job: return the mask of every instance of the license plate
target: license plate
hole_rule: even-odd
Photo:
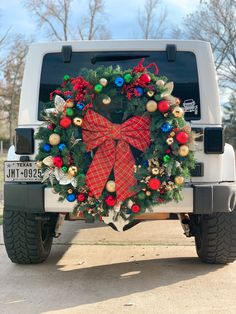
[[[5,182],[34,182],[40,182],[42,179],[42,170],[37,167],[36,162],[32,161],[23,162],[19,161],[5,161],[4,166],[4,176]]]

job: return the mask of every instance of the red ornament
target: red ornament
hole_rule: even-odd
[[[86,201],[85,200],[85,194],[81,193],[80,192],[77,196],[77,200],[80,202]]]
[[[52,130],[50,131],[54,130],[55,126],[56,125],[50,124],[47,126],[48,130]]]
[[[132,212],[134,213],[138,213],[140,210],[140,206],[137,204],[133,204],[131,208]]]
[[[55,167],[61,168],[63,165],[63,161],[61,157],[57,156],[53,158],[53,163]]]
[[[182,131],[176,134],[176,139],[179,144],[186,144],[189,140],[189,135],[185,132]]]
[[[158,104],[158,110],[163,113],[164,113],[168,111],[170,107],[170,103],[169,102],[165,100],[161,100]]]
[[[60,123],[59,123],[62,128],[68,128],[71,124],[72,122],[70,118],[68,117],[62,117],[60,121]]]
[[[111,207],[115,205],[116,201],[114,197],[111,195],[110,195],[106,197],[105,200],[106,205]]]
[[[156,190],[160,187],[161,183],[159,179],[155,178],[151,178],[148,183],[148,187],[153,190]]]
[[[147,74],[142,74],[139,79],[144,83],[150,83],[151,81],[151,77]]]

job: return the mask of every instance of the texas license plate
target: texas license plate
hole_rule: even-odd
[[[11,182],[15,181],[20,182],[40,182],[42,179],[42,173],[41,169],[38,168],[36,162],[32,161],[23,162],[19,161],[5,161],[4,166],[4,176],[5,182]]]

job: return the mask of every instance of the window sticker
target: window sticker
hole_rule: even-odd
[[[194,100],[195,99],[187,99],[183,101],[183,105],[185,113],[194,113],[194,115],[198,115],[198,106]]]

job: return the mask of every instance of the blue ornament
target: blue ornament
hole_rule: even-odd
[[[79,101],[76,105],[76,109],[81,110],[85,107],[85,104],[83,103],[79,103]]]
[[[50,145],[46,143],[47,144],[44,144],[42,148],[44,152],[45,152],[49,153],[51,149],[51,146]]]
[[[61,151],[67,146],[63,143],[61,143],[58,145],[58,149]]]
[[[136,87],[135,89],[138,93],[140,98],[141,95],[142,97],[144,90],[143,92],[143,88],[139,87]]]
[[[115,80],[115,85],[118,87],[122,87],[124,83],[124,79],[123,78],[119,76],[120,77],[116,77]]]
[[[143,162],[143,166],[146,167],[150,166],[149,165],[148,160],[144,160]]]
[[[71,99],[72,97],[72,95],[67,95],[66,97],[67,99]]]
[[[76,196],[73,192],[72,194],[68,194],[66,198],[68,200],[66,201],[73,202],[74,202],[76,198]]]
[[[161,127],[162,132],[167,133],[171,131],[172,127],[169,123],[163,123]]]

